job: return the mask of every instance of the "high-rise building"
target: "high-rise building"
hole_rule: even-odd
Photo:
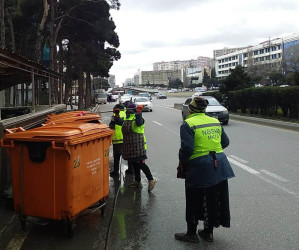
[[[230,74],[230,70],[235,68],[238,64],[249,70],[254,67],[266,69],[267,68],[271,71],[279,71],[283,72],[282,61],[283,58],[289,58],[295,54],[291,52],[295,47],[299,48],[299,34],[294,34],[289,36],[281,38],[270,39],[260,43],[260,44],[254,46],[250,46],[241,50],[238,50],[215,58],[215,68],[217,77],[224,78]],[[290,64],[290,62],[286,61],[286,65]]]

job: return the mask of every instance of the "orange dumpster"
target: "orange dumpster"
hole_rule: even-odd
[[[71,124],[62,124],[45,126],[25,131],[20,128],[18,129],[8,130],[1,142],[1,146],[8,148],[11,161],[14,208],[20,215],[22,227],[25,227],[26,222],[25,217],[30,216],[58,220],[65,220],[67,223],[67,234],[72,235],[72,225],[79,213],[97,202],[102,203],[107,197],[109,193],[109,149],[113,132],[108,126],[104,124],[86,123],[75,123]]]

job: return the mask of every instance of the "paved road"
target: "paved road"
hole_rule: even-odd
[[[231,145],[225,151],[229,157],[237,177],[229,180],[231,204],[232,225],[230,229],[219,228],[215,230],[215,243],[209,244],[202,242],[195,244],[179,242],[174,239],[174,233],[184,231],[186,227],[184,216],[185,205],[183,181],[176,178],[176,168],[178,161],[179,137],[179,127],[182,121],[180,111],[172,108],[174,103],[184,100],[179,98],[170,98],[166,100],[157,100],[153,98],[154,112],[143,113],[146,120],[145,132],[148,142],[148,158],[147,162],[158,181],[157,185],[151,194],[146,190],[147,182],[143,174],[143,189],[133,189],[127,188],[127,184],[132,180],[132,176],[122,176],[121,181],[110,179],[110,193],[105,216],[101,216],[100,212],[84,217],[77,222],[74,239],[67,239],[62,235],[60,226],[54,223],[44,227],[33,225],[29,226],[27,232],[16,235],[13,241],[18,248],[18,238],[23,244],[23,249],[105,249],[106,237],[109,227],[108,249],[198,249],[205,246],[211,249],[298,249],[299,241],[299,155],[299,133],[280,129],[231,120],[228,126],[224,127],[231,140]],[[113,104],[99,105],[98,110],[112,110]],[[110,216],[113,210],[115,193],[118,193],[113,218],[110,225]],[[111,113],[102,113],[103,122],[109,122]],[[123,171],[127,168],[124,160],[122,167]]]

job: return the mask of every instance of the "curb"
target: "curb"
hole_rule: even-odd
[[[230,114],[229,113],[230,119],[235,120],[247,122],[274,127],[285,129],[286,129],[299,132],[299,124],[295,123],[280,121],[262,118],[250,117],[232,114]]]

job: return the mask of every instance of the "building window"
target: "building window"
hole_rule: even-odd
[[[263,54],[264,53],[264,49],[261,49],[260,52],[260,54]]]
[[[266,60],[270,60],[270,56],[268,56],[270,55],[266,56]]]
[[[276,51],[276,47],[274,46],[272,46],[272,51]]]
[[[254,51],[254,55],[258,55],[258,51]]]
[[[278,58],[281,58],[281,53],[278,53]]]
[[[270,52],[270,47],[266,48],[265,50],[266,54],[268,52]]]
[[[272,59],[276,59],[277,57],[277,55],[275,53],[273,56],[272,54]]]
[[[281,48],[281,45],[280,44],[277,46],[278,50],[282,49]]]
[[[264,57],[260,57],[260,61],[264,61]]]

